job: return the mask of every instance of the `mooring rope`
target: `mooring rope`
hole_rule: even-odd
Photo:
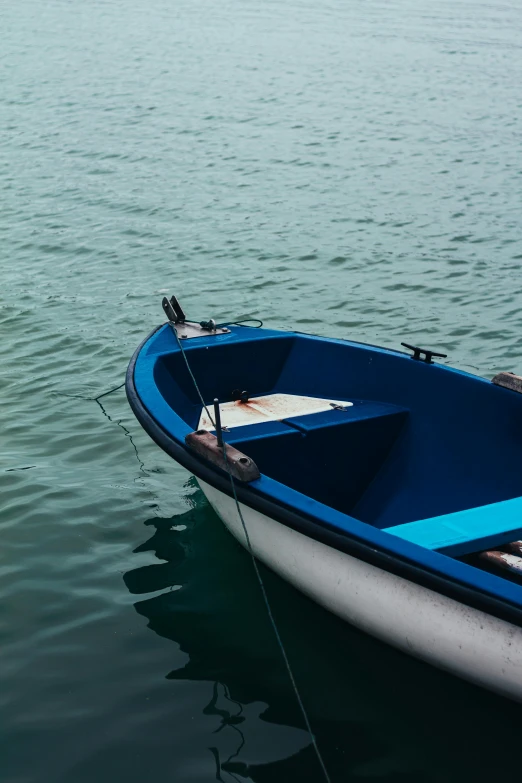
[[[66,393],[58,392],[53,392],[60,396],[65,396],[70,398],[81,399],[88,401],[92,401],[99,402],[100,399],[113,393],[119,390],[125,386],[125,381],[119,385],[111,389],[96,396],[92,397],[81,395],[75,395]]]
[[[232,321],[228,321],[220,324],[216,324],[216,328],[220,328],[232,325],[247,326],[250,324],[254,324],[256,325],[248,328],[260,328],[263,326],[263,322],[261,319],[246,317],[241,317],[236,320]]]
[[[223,452],[228,474],[230,480],[232,492],[239,518],[241,522],[248,549],[270,622],[284,661],[286,669],[307,729],[310,739],[326,781],[331,783],[329,775],[315,738],[307,712],[298,689],[297,685],[271,606],[259,567],[253,551],[248,531],[238,499],[234,480],[228,461],[226,443],[223,441]],[[204,410],[215,429],[216,425],[205,402],[189,363],[181,340],[178,335],[175,326],[171,324],[172,330],[175,336],[187,369]]]

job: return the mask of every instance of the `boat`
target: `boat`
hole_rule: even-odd
[[[444,670],[517,701],[522,701],[522,378],[503,372],[490,381],[435,361],[445,355],[404,343],[406,350],[394,350],[348,340],[250,326],[246,323],[189,322],[175,297],[162,300],[167,319],[142,342],[131,359],[126,378],[127,400],[141,425],[158,446],[196,477],[201,489],[229,531],[262,562],[316,602],[359,629]]]

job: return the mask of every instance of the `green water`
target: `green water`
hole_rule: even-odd
[[[447,352],[451,364],[489,377],[500,369],[522,370],[521,294],[522,104],[520,85],[522,8],[519,3],[470,0],[329,0],[323,4],[288,0],[170,0],[4,1],[1,7],[0,111],[1,263],[0,310],[0,566],[1,778],[7,783],[268,781],[275,783],[322,780],[266,617],[248,557],[225,531],[188,475],[153,445],[134,420],[122,391],[103,399],[102,404],[59,394],[92,396],[121,383],[129,357],[144,335],[163,319],[159,300],[174,291],[192,317],[261,316],[270,327],[291,327],[397,347],[402,339]],[[497,780],[499,758],[517,747],[522,729],[522,709],[395,652],[343,624],[263,570],[283,638],[332,782]]]

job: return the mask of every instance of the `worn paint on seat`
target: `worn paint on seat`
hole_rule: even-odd
[[[278,393],[251,398],[246,403],[238,400],[220,404],[221,422],[224,427],[231,428],[271,421],[287,419],[291,417],[306,415],[332,410],[337,404],[345,408],[352,406],[352,402],[335,400],[290,394]],[[203,410],[199,421],[198,429],[214,430],[214,426],[209,419],[205,410]]]

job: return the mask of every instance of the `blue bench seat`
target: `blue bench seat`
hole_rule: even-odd
[[[232,427],[228,430],[223,431],[224,440],[232,445],[264,439],[299,435],[292,427],[280,421],[275,420],[240,426]]]
[[[385,531],[428,549],[437,551],[455,557],[462,556],[494,547],[522,538],[522,496],[512,499],[479,507],[386,528]]]
[[[382,434],[384,438],[386,429],[393,419],[404,421],[407,415],[407,410],[398,406],[376,401],[355,400],[352,405],[343,409],[332,408],[331,410],[307,415],[290,417],[285,419],[285,423],[295,428],[306,435],[318,430],[347,424],[365,422],[371,420],[380,420],[382,428]]]

